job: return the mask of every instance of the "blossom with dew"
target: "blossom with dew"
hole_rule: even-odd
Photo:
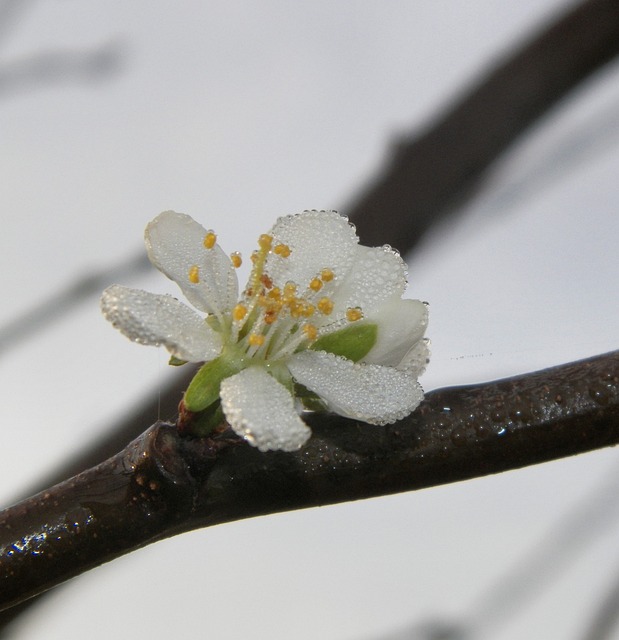
[[[348,220],[334,211],[309,211],[279,218],[269,232],[258,237],[258,248],[251,256],[251,272],[245,289],[240,293],[235,269],[243,263],[240,253],[225,254],[214,232],[203,227],[187,215],[167,210],[147,225],[144,237],[150,261],[175,283],[201,315],[170,295],[159,295],[114,284],[103,292],[100,306],[105,317],[129,339],[145,345],[164,345],[171,355],[171,364],[203,363],[184,394],[184,408],[196,419],[197,433],[205,434],[218,422],[226,420],[234,431],[262,451],[275,450],[293,451],[301,447],[312,434],[300,416],[302,408],[330,410],[347,417],[378,425],[392,423],[414,411],[424,396],[418,380],[428,361],[428,342],[424,337],[428,316],[426,303],[401,298],[406,288],[406,267],[398,253],[388,246],[371,248],[359,245],[355,230]]]

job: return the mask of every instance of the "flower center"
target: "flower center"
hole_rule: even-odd
[[[273,361],[285,358],[298,350],[307,348],[321,336],[341,328],[345,324],[355,322],[364,317],[361,308],[351,308],[346,311],[345,319],[333,320],[329,317],[333,313],[335,306],[333,299],[337,277],[332,269],[325,266],[306,283],[288,281],[282,286],[276,286],[266,270],[268,260],[283,260],[294,259],[294,250],[286,244],[275,242],[271,235],[263,234],[258,239],[258,248],[251,256],[252,268],[247,285],[239,302],[231,311],[231,341],[237,343],[241,350],[250,357]],[[234,265],[240,264],[240,255],[235,253]]]

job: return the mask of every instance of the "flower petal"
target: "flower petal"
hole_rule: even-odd
[[[299,449],[310,437],[311,431],[299,417],[294,408],[293,398],[287,389],[259,366],[252,366],[222,381],[220,389],[222,408],[230,425],[235,432],[261,451],[277,450],[292,451]]]
[[[406,265],[398,253],[388,246],[370,248],[361,245],[356,247],[355,254],[355,259],[345,280],[337,285],[337,289],[333,296],[334,307],[333,318],[342,317],[348,308],[360,307],[365,316],[381,306],[386,300],[392,297],[401,297],[406,288],[407,280],[407,272]]]
[[[366,316],[367,320],[376,324],[378,328],[376,342],[367,355],[362,358],[363,362],[392,366],[398,366],[402,360],[415,344],[420,341],[424,334],[428,323],[428,310],[426,305],[419,300],[401,299],[395,296],[377,309]]]
[[[392,423],[410,414],[420,403],[423,398],[423,392],[415,376],[410,372],[380,365],[355,363],[344,358],[322,351],[305,351],[296,354],[288,360],[287,365],[294,378],[316,394],[327,403],[329,409],[341,415],[367,422],[380,425]]]
[[[100,303],[103,316],[126,336],[135,342],[146,345],[164,345],[172,355],[182,360],[193,362],[201,362],[210,360],[218,356],[222,347],[222,338],[207,323],[190,308],[169,295],[158,295],[113,284],[103,292]]]
[[[430,353],[430,340],[426,338],[421,340],[413,346],[396,367],[397,369],[411,372],[417,377],[421,376],[424,372],[429,361]]]
[[[204,244],[207,231],[188,215],[171,211],[165,211],[148,224],[145,231],[145,242],[150,261],[169,278],[176,282],[192,305],[203,312],[219,315],[225,311],[229,311],[236,304],[238,295],[238,281],[231,260],[217,243],[208,250]],[[189,275],[192,267],[197,267],[197,283],[192,282]]]
[[[334,272],[336,278],[345,276],[351,267],[358,241],[354,227],[349,223],[347,218],[334,211],[305,211],[301,214],[280,217],[269,233],[274,238],[274,246],[281,243],[287,245],[291,251],[290,257],[285,258],[272,254],[268,258],[265,270],[277,286],[281,287],[289,281],[296,283],[302,292],[323,269],[328,268]]]

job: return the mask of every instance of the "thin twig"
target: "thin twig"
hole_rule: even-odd
[[[11,607],[93,567],[145,545],[182,532],[254,516],[409,491],[525,466],[619,443],[619,350],[605,355],[535,373],[481,385],[449,388],[429,393],[417,412],[389,427],[378,427],[331,415],[314,414],[307,417],[314,433],[308,444],[296,453],[261,453],[228,431],[214,438],[182,438],[173,425],[157,423],[117,455],[98,466],[0,513],[0,609]]]

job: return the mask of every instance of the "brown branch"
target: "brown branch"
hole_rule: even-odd
[[[228,432],[214,439],[181,438],[173,425],[157,423],[118,454],[102,464],[0,513],[0,609],[11,607],[79,573],[145,545],[181,532],[254,516],[408,491],[503,471],[619,443],[619,351],[601,356],[522,376],[481,385],[450,388],[429,393],[419,409],[403,421],[387,427],[377,427],[331,415],[312,414],[308,419],[314,433],[307,446],[295,453],[261,453]]]
[[[422,134],[399,147],[399,152],[385,172],[352,205],[351,210],[361,239],[375,244],[390,243],[402,250],[412,248],[428,229],[470,195],[491,163],[530,126],[584,79],[619,54],[619,3],[614,0],[587,0],[543,31],[484,77]]]

